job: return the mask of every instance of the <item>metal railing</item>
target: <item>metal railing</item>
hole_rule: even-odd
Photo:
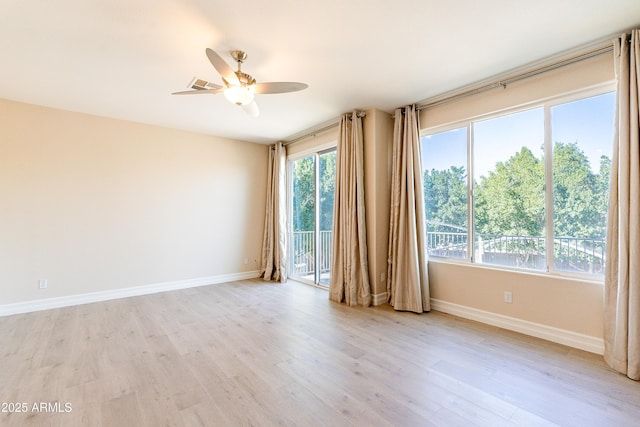
[[[538,236],[502,235],[496,236],[478,235],[474,243],[474,254],[476,262],[505,266],[535,269],[546,269],[546,237]],[[557,237],[553,239],[554,265],[555,270],[596,274],[604,274],[605,250],[605,239],[597,238]],[[466,259],[468,255],[468,242],[466,233],[454,232],[427,232],[427,245],[429,255],[433,256]]]
[[[468,254],[467,236],[467,232],[427,232],[427,246],[429,255],[434,256],[466,259]]]
[[[576,271],[594,274],[604,274],[606,255],[606,240],[602,238],[586,238],[556,237],[554,240],[554,252],[555,268],[559,270],[568,271]]]
[[[541,236],[526,236],[504,235],[497,236],[477,235],[474,244],[474,250],[476,262],[489,264],[542,270],[546,268],[546,238]],[[595,274],[604,274],[605,252],[605,239],[593,238],[557,237],[553,239],[554,270]],[[427,248],[430,256],[467,259],[468,255],[468,234],[463,232],[438,232],[427,232]],[[291,241],[293,276],[306,276],[315,274],[315,233],[311,231],[293,232]],[[318,259],[321,274],[331,272],[332,231],[319,231],[320,251]]]
[[[499,236],[479,236],[476,236],[474,251],[477,262],[490,264],[533,269],[546,269],[546,259],[545,238],[538,236],[503,235]]]
[[[292,266],[292,274],[301,277],[315,274],[315,231],[298,231],[292,233],[291,246],[291,252],[293,261]],[[319,271],[321,275],[330,272],[331,266],[332,240],[332,231],[319,231],[319,245],[320,243],[318,262]]]

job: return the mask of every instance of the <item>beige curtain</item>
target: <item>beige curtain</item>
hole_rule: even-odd
[[[639,106],[640,30],[635,30],[630,34],[624,34],[614,42],[614,53],[617,84],[617,98],[616,127],[611,172],[611,180],[607,237],[604,307],[604,320],[605,360],[611,367],[635,380],[640,380],[640,141]]]
[[[267,280],[285,282],[287,278],[286,267],[286,199],[286,147],[280,142],[270,147],[267,182],[267,195],[261,263],[261,277]]]
[[[344,302],[351,306],[358,305],[371,306],[371,292],[368,273],[368,261],[366,235],[364,193],[364,172],[363,135],[361,113],[355,112],[342,116],[339,126],[339,137],[337,146],[333,228],[333,234],[330,291],[330,300],[338,302]]]
[[[430,300],[425,239],[425,221],[423,183],[419,141],[419,128],[418,113],[413,105],[402,109],[396,109],[393,139],[389,243],[387,285],[388,301],[397,310],[410,311],[418,313],[430,310]]]

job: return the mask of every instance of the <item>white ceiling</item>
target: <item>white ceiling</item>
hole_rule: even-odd
[[[0,98],[261,143],[283,139],[357,108],[376,108],[387,111],[451,90],[598,39],[640,26],[640,0],[267,0],[244,0],[236,3],[211,0],[2,0],[0,11]],[[259,81],[298,81],[310,84],[303,92],[255,96],[260,108],[260,117],[251,117],[219,95],[171,96],[171,92],[185,90],[194,76],[220,84],[220,79],[204,54],[209,46],[233,64],[229,51],[240,48],[250,55],[242,68]]]

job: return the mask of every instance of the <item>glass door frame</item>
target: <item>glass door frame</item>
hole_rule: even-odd
[[[289,270],[289,277],[297,281],[314,286],[327,289],[329,285],[321,283],[321,265],[320,258],[321,250],[320,225],[320,190],[320,156],[329,153],[337,151],[337,147],[333,145],[327,148],[325,147],[295,154],[287,158],[287,230],[288,242],[287,255],[289,259],[287,267]],[[314,161],[314,195],[315,199],[314,208],[314,264],[313,281],[303,277],[294,275],[293,270],[294,257],[293,238],[293,191],[294,187],[293,170],[293,162],[303,159],[309,157],[313,157]]]

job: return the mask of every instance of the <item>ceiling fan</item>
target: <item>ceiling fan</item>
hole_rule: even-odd
[[[231,102],[242,107],[244,111],[253,116],[257,116],[259,112],[258,107],[254,99],[254,94],[270,94],[292,92],[305,89],[309,86],[305,83],[293,82],[273,82],[259,83],[249,74],[242,72],[241,65],[247,58],[246,52],[237,50],[231,51],[231,55],[237,64],[237,71],[234,71],[213,49],[207,48],[206,55],[213,66],[222,78],[223,86],[211,83],[198,78],[194,79],[190,85],[191,90],[172,93],[176,95],[195,94],[211,94],[224,93],[225,97]]]

